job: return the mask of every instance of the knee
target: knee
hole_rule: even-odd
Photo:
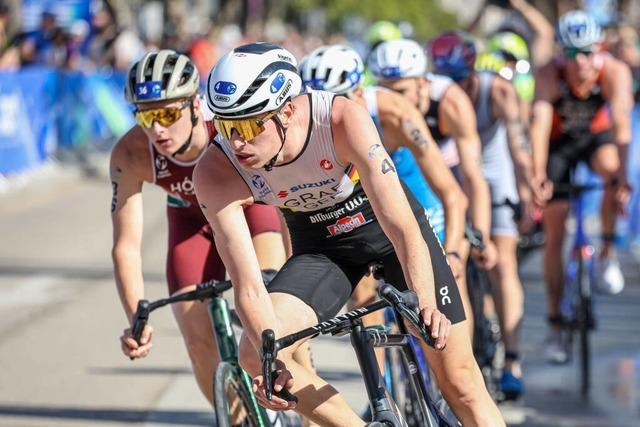
[[[261,371],[261,362],[255,349],[247,337],[243,334],[240,341],[239,348],[239,352],[238,357],[240,366],[248,373],[252,376],[258,375]]]
[[[183,336],[186,348],[192,363],[198,367],[209,366],[211,362],[217,359],[217,351],[213,335],[203,331],[191,332],[187,330],[183,332]]]
[[[444,392],[454,399],[453,401],[468,407],[473,407],[479,401],[479,397],[483,387],[481,375],[479,384],[476,377],[479,375],[478,368],[470,362],[457,366],[448,372],[444,384],[440,384]]]

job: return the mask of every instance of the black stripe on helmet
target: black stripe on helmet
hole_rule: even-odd
[[[226,110],[238,108],[248,101],[251,97],[269,77],[279,71],[291,71],[297,74],[297,70],[294,65],[283,61],[277,61],[269,64],[261,71],[253,82],[241,96],[236,103],[230,106],[226,107],[219,106],[212,102],[211,105],[216,110]],[[266,99],[265,101],[255,106],[236,112],[225,114],[220,114],[221,116],[232,117],[247,115],[255,112],[259,112],[268,102]],[[207,92],[210,93],[212,81],[209,78]]]

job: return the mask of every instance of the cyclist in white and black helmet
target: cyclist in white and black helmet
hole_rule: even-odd
[[[354,49],[341,45],[322,46],[309,54],[303,61],[299,71],[304,84],[318,90],[323,90],[346,96],[368,109],[384,145],[394,162],[398,175],[425,209],[431,225],[442,244],[456,279],[463,279],[464,267],[459,254],[463,252],[465,219],[467,199],[452,173],[447,166],[420,113],[408,100],[401,95],[381,87],[361,87],[364,67],[361,58]],[[358,287],[354,293],[354,307],[363,305],[376,296],[372,282]],[[364,320],[373,324],[382,322],[373,313]],[[465,286],[459,287],[465,304],[468,300]]]
[[[383,147],[368,112],[356,103],[328,92],[312,90],[298,97],[302,85],[292,53],[269,43],[255,43],[236,48],[222,58],[209,75],[207,97],[220,136],[198,164],[194,174],[197,195],[214,230],[216,241],[234,284],[235,303],[244,327],[240,348],[240,363],[252,376],[262,406],[282,410],[294,408],[323,426],[366,426],[335,389],[291,358],[291,348],[278,352],[276,390],[286,386],[300,398],[298,404],[275,397],[267,401],[262,381],[259,352],[262,330],[273,329],[278,337],[328,319],[338,313],[373,260],[383,263],[386,279],[400,289],[410,288],[417,291],[421,316],[436,340],[436,349],[425,350],[442,390],[459,419],[467,425],[504,426],[503,419],[486,390],[473,356],[457,285],[421,205],[402,186],[391,159]],[[261,283],[259,270],[241,208],[250,202],[278,206],[285,215],[291,235],[293,254],[266,290]]]
[[[126,99],[135,106],[136,125],[119,140],[112,151],[110,169],[113,192],[111,211],[114,238],[112,253],[116,283],[128,326],[140,298],[145,297],[142,271],[141,244],[143,224],[142,189],[144,183],[152,183],[164,189],[168,194],[166,206],[157,206],[167,211],[168,227],[168,247],[166,265],[168,292],[174,294],[193,290],[196,284],[212,279],[223,280],[225,276],[224,266],[213,243],[211,229],[201,211],[196,198],[192,178],[193,169],[215,134],[211,113],[198,95],[199,77],[195,66],[188,57],[169,50],[162,50],[156,53],[148,53],[132,66],[127,76],[125,92]],[[197,382],[209,402],[213,404],[213,374],[218,362],[213,332],[210,325],[207,305],[199,302],[181,302],[172,306],[189,355]],[[253,244],[261,267],[265,269],[278,269],[286,259],[281,233],[281,224],[277,210],[269,206],[253,205],[244,210]],[[126,356],[134,358],[146,357],[152,347],[152,327],[148,324],[143,331],[140,345],[133,339],[130,327],[126,328],[121,338],[122,351]]]

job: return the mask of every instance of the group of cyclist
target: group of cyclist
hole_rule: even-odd
[[[561,53],[535,71],[535,97],[530,96],[534,79],[515,81],[527,53],[525,41],[515,33],[496,34],[491,41],[493,60],[479,64],[475,39],[463,32],[445,32],[422,46],[383,25],[365,62],[354,49],[343,45],[322,46],[298,62],[289,51],[267,42],[238,46],[221,58],[208,75],[204,97],[199,94],[199,74],[188,57],[169,50],[146,54],[127,75],[125,96],[134,105],[137,124],[115,145],[111,159],[114,270],[119,293],[128,322],[144,293],[141,260],[143,182],[152,182],[166,190],[169,239],[166,269],[170,293],[186,292],[205,280],[231,278],[236,309],[244,327],[239,349],[241,366],[254,378],[255,392],[262,405],[273,410],[295,409],[317,425],[380,425],[363,421],[334,388],[316,375],[305,343],[279,352],[274,390],[288,388],[299,400],[266,399],[260,364],[261,332],[272,328],[279,337],[332,318],[347,302],[358,306],[375,297],[369,270],[372,263],[382,264],[385,280],[400,289],[413,289],[418,295],[420,315],[436,341],[436,347],[423,349],[445,399],[463,425],[505,425],[501,415],[488,392],[471,347],[471,314],[464,269],[469,259],[488,272],[505,350],[505,368],[499,386],[513,397],[524,392],[518,338],[525,302],[515,254],[519,233],[541,208],[546,236],[544,268],[548,290],[550,335],[545,352],[555,362],[567,361],[557,338],[562,324],[559,309],[563,280],[561,251],[568,206],[565,186],[577,162],[584,159],[607,182],[602,211],[601,288],[618,293],[624,283],[612,249],[616,212],[623,211],[630,192],[625,165],[630,140],[631,78],[628,68],[602,50],[603,30],[585,12],[573,11],[561,16],[556,32]],[[173,308],[200,388],[211,403],[216,346],[204,303],[181,303]],[[120,340],[127,357],[146,357],[152,345],[152,329],[146,326],[139,345],[126,328]],[[470,249],[463,235],[467,221],[483,235],[484,250]],[[279,270],[267,288],[262,281],[261,269]],[[513,206],[520,206],[522,221],[517,220]]]

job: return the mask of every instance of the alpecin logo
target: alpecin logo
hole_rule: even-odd
[[[360,212],[355,215],[351,216],[347,216],[340,219],[334,224],[327,226],[328,231],[332,236],[336,236],[342,234],[350,232],[355,229],[365,224],[366,222],[363,214]]]

